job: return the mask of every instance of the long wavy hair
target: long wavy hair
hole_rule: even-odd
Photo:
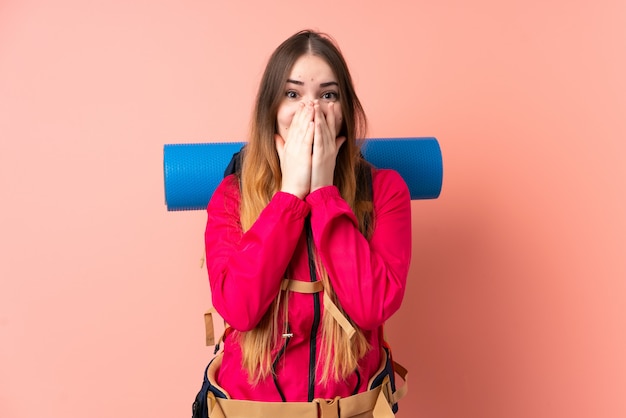
[[[241,193],[240,220],[244,231],[249,229],[275,193],[280,190],[282,178],[274,137],[277,132],[277,112],[283,98],[287,79],[294,64],[303,55],[312,54],[325,60],[334,72],[338,82],[339,98],[343,119],[338,135],[347,137],[338,153],[334,177],[334,183],[357,217],[361,231],[368,239],[371,235],[372,223],[372,207],[371,196],[367,197],[367,185],[357,181],[359,174],[370,168],[360,153],[359,141],[365,138],[367,122],[363,108],[355,92],[351,76],[346,63],[338,47],[328,35],[308,30],[295,34],[282,43],[271,55],[261,80],[252,117],[248,142],[244,150],[241,174]],[[321,369],[321,382],[343,380],[356,370],[359,361],[370,349],[362,330],[345,314],[334,292],[327,273],[316,251],[315,258],[318,275],[328,295],[357,331],[350,339],[331,314],[324,314],[321,328],[322,342],[318,364]],[[273,355],[281,339],[283,317],[287,318],[287,308],[288,292],[281,291],[255,329],[239,334],[243,357],[243,366],[250,377],[251,382],[256,383],[272,374]]]

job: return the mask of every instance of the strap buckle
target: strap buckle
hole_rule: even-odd
[[[339,418],[339,401],[340,397],[338,396],[333,399],[329,400],[319,398],[314,400],[318,405],[319,418]]]

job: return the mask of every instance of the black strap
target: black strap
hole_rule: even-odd
[[[314,315],[309,344],[310,349],[309,358],[309,373],[308,396],[308,401],[312,402],[315,397],[315,383],[317,339],[317,335],[321,319],[321,307],[320,294],[317,293],[312,294],[313,299]],[[316,282],[316,269],[314,255],[314,246],[310,215],[305,218],[305,227],[307,238],[307,245],[310,276],[310,282]]]
[[[240,174],[242,165],[243,152],[245,148],[245,144],[238,152],[234,153],[229,163],[224,172],[224,178],[231,174]]]

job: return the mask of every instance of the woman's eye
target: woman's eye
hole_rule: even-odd
[[[297,94],[295,91],[290,90],[286,92],[285,95],[288,98],[293,99],[297,98],[298,95]]]
[[[334,101],[338,99],[338,93],[333,91],[329,91],[322,94],[322,99]]]

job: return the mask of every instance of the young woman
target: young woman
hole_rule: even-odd
[[[356,93],[344,58],[328,36],[310,31],[302,31],[285,40],[271,55],[260,84],[249,137],[245,148],[240,172],[226,177],[216,190],[208,206],[208,218],[205,235],[207,264],[214,307],[229,325],[219,366],[214,369],[214,385],[230,399],[281,402],[311,402],[317,399],[347,398],[371,389],[371,381],[384,361],[382,325],[400,307],[404,294],[411,253],[411,220],[409,191],[404,181],[395,171],[372,168],[361,156],[357,142],[365,136],[366,118]]]

